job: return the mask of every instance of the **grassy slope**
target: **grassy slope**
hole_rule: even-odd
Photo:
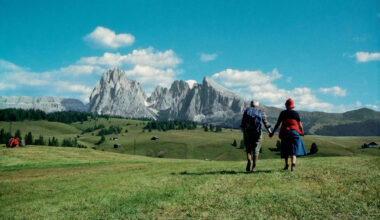
[[[13,122],[12,125],[12,133],[14,134],[15,131],[19,129],[24,136],[29,131],[35,134],[41,134],[45,136],[61,135],[70,134],[75,134],[81,131],[73,126],[66,124],[57,122],[41,121],[26,121],[24,122]],[[8,122],[0,121],[0,129],[3,128],[8,132],[9,130],[10,123]]]
[[[47,138],[54,136],[61,140],[68,137],[74,138],[78,134],[85,128],[92,127],[96,124],[102,124],[106,126],[115,125],[123,128],[123,133],[116,135],[106,135],[106,142],[96,147],[99,150],[132,154],[156,157],[161,154],[167,158],[187,158],[221,160],[244,160],[245,156],[244,150],[235,148],[231,144],[235,138],[239,146],[242,138],[242,133],[238,130],[223,129],[223,133],[205,132],[200,128],[196,130],[185,130],[181,131],[175,130],[164,132],[155,131],[149,132],[142,132],[145,122],[133,120],[121,119],[100,119],[97,121],[93,120],[82,123],[76,123],[69,125],[55,122],[39,121],[35,121],[17,122],[13,124],[13,131],[20,128],[22,135],[31,130],[36,139],[40,134]],[[309,135],[303,138],[308,151],[313,142],[318,143],[319,151],[315,156],[349,156],[366,154],[380,156],[380,149],[360,149],[361,144],[374,141],[380,144],[380,137],[336,137],[314,136]],[[278,152],[272,152],[268,148],[274,148],[279,138],[270,138],[264,133],[263,152],[259,158],[278,158]],[[90,133],[86,133],[83,138],[79,139],[79,143],[83,144],[89,147],[93,147],[100,138],[99,136],[94,136]],[[10,123],[0,122],[0,128],[4,128],[8,131]],[[158,136],[160,141],[150,141],[151,136]],[[113,146],[116,143],[123,145],[120,149],[114,149]],[[108,139],[115,136],[119,137],[119,141],[112,141]],[[127,128],[129,133],[124,133]],[[94,131],[95,135],[98,131]]]
[[[317,157],[299,158],[296,173],[280,171],[283,165],[280,159],[259,160],[259,172],[252,174],[243,173],[245,162],[210,162],[195,160],[160,159],[84,149],[44,147],[39,146],[11,149],[0,148],[0,200],[1,204],[0,214],[1,218],[30,218],[34,219],[49,218],[57,219],[68,218],[178,218],[192,217],[197,218],[242,218],[246,219],[275,217],[288,218],[344,218],[380,218],[380,188],[378,184],[380,180],[380,158],[369,156],[345,157]]]

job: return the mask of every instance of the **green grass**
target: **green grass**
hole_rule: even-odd
[[[75,134],[80,133],[80,130],[71,125],[66,124],[57,122],[41,121],[43,120],[39,121],[32,121],[16,122],[12,122],[12,133],[13,135],[16,130],[21,130],[22,135],[24,135],[29,132],[31,132],[38,135],[41,134],[45,136],[49,136],[71,134]],[[0,129],[3,128],[8,132],[10,127],[10,123],[8,122],[0,121]]]
[[[231,146],[235,139],[240,146],[240,140],[243,139],[241,130],[229,129],[223,129],[222,133],[208,132],[204,132],[200,125],[196,130],[173,130],[164,132],[156,130],[141,132],[146,122],[134,120],[112,118],[108,120],[101,118],[97,120],[91,120],[81,123],[65,124],[56,122],[40,121],[33,121],[17,122],[13,123],[12,128],[13,132],[20,128],[23,136],[31,130],[35,139],[40,135],[43,135],[46,141],[54,136],[61,142],[64,138],[74,138],[86,128],[101,124],[105,125],[107,129],[110,125],[119,126],[123,129],[120,134],[107,135],[104,143],[98,146],[94,145],[99,141],[100,137],[96,135],[99,130],[84,134],[84,138],[77,139],[79,143],[84,145],[89,148],[94,147],[98,150],[155,157],[175,158],[184,159],[206,159],[226,161],[233,161],[244,160],[245,156],[244,150]],[[360,146],[364,143],[375,142],[380,143],[380,137],[331,137],[312,135],[308,135],[302,138],[308,151],[314,141],[318,146],[319,152],[312,157],[324,156],[331,156],[380,155],[380,149],[361,149]],[[260,159],[279,158],[279,153],[271,151],[270,148],[276,148],[276,143],[279,139],[275,137],[271,139],[265,133],[263,136],[263,150]],[[0,122],[0,127],[8,131],[9,127],[9,122]],[[149,139],[153,136],[159,136],[159,141],[153,141]],[[116,144],[121,144],[121,148],[115,150],[112,146]],[[115,136],[120,139],[116,141],[112,141],[108,139]],[[128,132],[124,132],[127,128]]]
[[[239,219],[266,218],[335,219],[380,218],[380,188],[378,184],[380,180],[380,158],[375,156],[308,157],[298,159],[296,172],[282,171],[283,161],[279,159],[271,159],[259,160],[257,173],[244,173],[245,161],[215,161],[168,159],[162,159],[87,149],[36,146],[12,149],[0,148],[0,200],[1,204],[0,215],[2,219],[78,219],[88,218],[92,219],[159,218],[205,218],[216,219],[235,218]]]

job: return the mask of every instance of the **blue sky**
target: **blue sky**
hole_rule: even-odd
[[[267,105],[282,107],[285,100],[290,97],[294,98],[298,109],[340,112],[365,107],[380,110],[380,85],[380,1],[195,1],[34,1],[0,0],[0,96],[53,96],[78,98],[86,102],[93,88],[104,72],[109,68],[117,66],[126,71],[127,77],[140,81],[148,94],[159,84],[166,87],[175,79],[201,81],[204,76],[209,77],[248,100],[254,98]]]

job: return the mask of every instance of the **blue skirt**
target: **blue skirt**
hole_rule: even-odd
[[[282,139],[281,142],[281,158],[287,158],[290,156],[303,156],[307,155],[307,153],[302,139],[299,133],[295,130],[289,130],[284,134]]]

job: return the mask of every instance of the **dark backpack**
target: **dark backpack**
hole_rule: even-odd
[[[248,120],[247,125],[247,130],[254,131],[258,132],[256,133],[261,133],[262,119],[262,115],[260,110],[258,109],[252,108],[248,108],[247,111]]]

